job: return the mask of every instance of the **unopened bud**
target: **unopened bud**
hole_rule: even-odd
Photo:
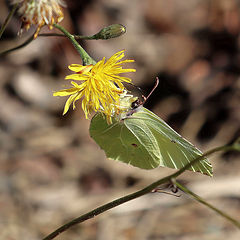
[[[118,37],[125,33],[126,31],[126,29],[123,25],[119,24],[114,24],[112,25],[111,25],[107,27],[103,28],[103,29],[93,36],[93,38],[97,40],[97,39],[101,39],[105,40]]]

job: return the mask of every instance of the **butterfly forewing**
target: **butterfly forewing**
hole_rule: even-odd
[[[161,160],[159,163],[160,166],[162,166],[179,169],[181,168],[194,159],[202,155],[201,151],[185,139],[183,138],[168,125],[161,119],[156,115],[147,109],[142,107],[141,109],[135,113],[128,119],[125,120],[127,127],[129,122],[135,119],[140,119],[145,122],[149,129],[153,134],[155,138],[158,143],[161,154]],[[209,161],[205,157],[205,159],[193,165],[190,170],[200,172],[212,176],[212,167]]]

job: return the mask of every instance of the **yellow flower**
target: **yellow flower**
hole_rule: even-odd
[[[34,38],[36,38],[42,26],[47,25],[51,29],[53,24],[62,21],[64,17],[62,10],[60,6],[60,5],[64,7],[65,7],[65,3],[61,0],[14,0],[12,1],[15,5],[15,3],[20,3],[20,7],[18,11],[19,15],[21,15],[22,23],[22,28],[25,28],[27,31],[30,27],[30,25],[34,24],[38,25]]]
[[[90,65],[84,66],[77,64],[73,64],[69,66],[69,69],[77,73],[66,76],[66,79],[70,79],[74,80],[81,81],[80,85],[73,81],[71,82],[73,87],[69,89],[64,89],[54,93],[54,96],[70,96],[66,102],[63,114],[64,114],[68,111],[71,104],[73,103],[73,109],[75,109],[75,102],[81,98],[82,98],[82,108],[84,112],[87,119],[89,115],[93,111],[97,112],[101,112],[105,114],[109,123],[111,123],[111,118],[118,110],[120,95],[124,90],[125,88],[122,82],[126,82],[130,83],[132,79],[125,77],[121,76],[118,74],[129,72],[135,72],[135,69],[123,69],[121,64],[132,62],[135,60],[126,60],[120,61],[124,56],[124,51],[120,51],[115,54],[108,60],[105,63],[105,58],[104,58],[94,65]]]

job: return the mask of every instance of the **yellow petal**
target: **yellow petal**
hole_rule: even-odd
[[[78,89],[78,91],[81,91],[85,86],[84,82],[80,84],[80,85],[73,81],[71,81],[71,83],[74,87]]]
[[[94,65],[89,65],[85,66],[77,64],[72,64],[68,66],[69,69],[80,74],[89,72],[92,68],[93,66]]]
[[[70,106],[72,102],[73,102],[77,95],[77,93],[76,93],[72,95],[67,99],[67,100],[65,104],[64,111],[63,110],[63,115],[65,115],[69,109]]]
[[[122,64],[127,63],[136,62],[134,60],[128,59],[126,60],[125,60],[117,62],[117,64],[121,65]]]
[[[76,74],[70,74],[72,75],[68,75],[64,78],[67,79],[78,80],[82,81],[87,80],[90,78],[86,75]]]
[[[79,91],[77,88],[72,88],[68,89],[64,89],[53,93],[53,96],[66,96],[71,95]]]
[[[76,106],[75,107],[75,102],[81,98],[82,98],[83,92],[79,92],[77,96],[75,98],[73,102],[73,110],[74,110]]]

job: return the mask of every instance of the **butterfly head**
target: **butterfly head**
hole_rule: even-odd
[[[133,114],[131,113],[132,114],[129,113],[133,111],[136,109],[140,106],[141,106],[141,102],[138,97],[135,97],[127,92],[126,90],[124,93],[120,95],[120,99],[119,104],[117,107],[117,111],[114,114],[116,120],[123,120]]]

